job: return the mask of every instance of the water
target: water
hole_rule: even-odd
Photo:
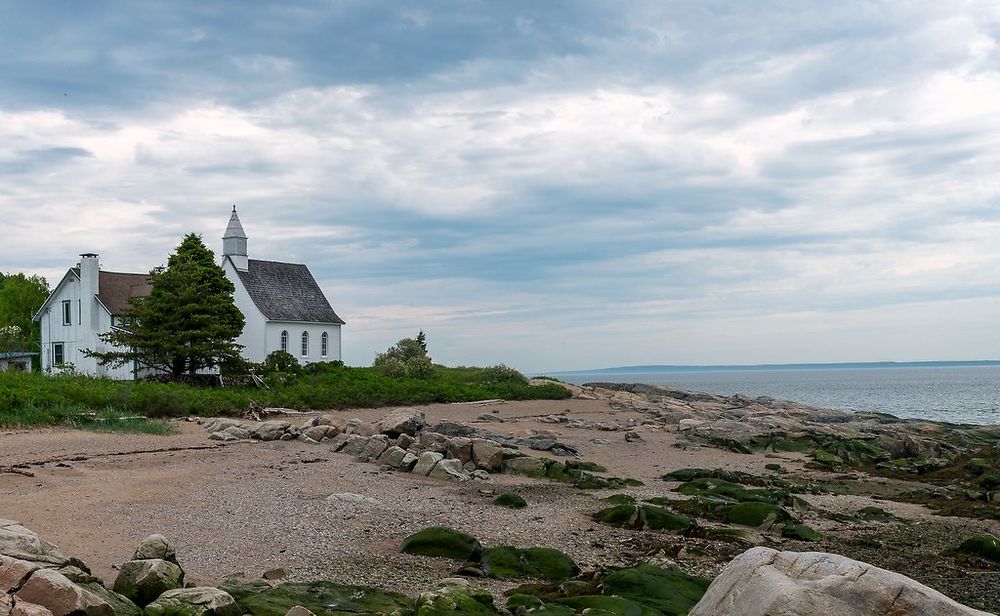
[[[557,374],[558,378],[571,383],[602,382],[644,383],[673,386],[724,395],[741,394],[752,396],[766,396],[846,411],[868,410],[889,413],[900,417],[929,419],[958,423],[983,424],[1000,424],[1000,365],[959,366],[823,368],[665,371],[578,372]]]

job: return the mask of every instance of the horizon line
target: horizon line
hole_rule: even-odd
[[[641,364],[588,369],[548,371],[537,372],[536,375],[557,374],[607,373],[622,372],[664,371],[755,370],[808,369],[870,367],[900,367],[982,365],[1000,365],[1000,359],[977,359],[975,360],[895,360],[873,361],[820,362],[743,364]]]

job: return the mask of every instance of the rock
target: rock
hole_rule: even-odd
[[[114,610],[110,604],[94,594],[80,587],[58,572],[47,569],[36,570],[14,595],[16,599],[39,605],[48,609],[55,616],[115,616]]]
[[[396,616],[413,614],[413,600],[401,594],[366,587],[344,586],[324,581],[301,583],[288,582],[272,587],[266,582],[260,581],[244,584],[228,581],[223,584],[221,589],[229,593],[250,614],[277,616],[284,614],[291,607],[297,606],[321,615],[342,615],[346,614]]]
[[[502,468],[504,459],[503,448],[499,443],[484,439],[472,439],[472,459],[478,468],[491,472],[499,472]]]
[[[331,425],[317,425],[315,426],[309,427],[301,431],[301,436],[319,442],[336,436],[340,433],[339,429]]]
[[[388,447],[380,457],[378,462],[388,466],[393,469],[400,470],[409,471],[417,461],[417,457],[401,448],[397,446]]]
[[[176,551],[170,542],[161,534],[152,534],[145,538],[134,552],[133,559],[162,559],[177,564]]]
[[[490,479],[490,473],[482,469],[474,469],[470,474],[473,479],[477,479],[479,480],[486,481]]]
[[[15,591],[20,588],[30,575],[39,568],[38,564],[6,556],[0,555],[0,593],[4,593]]]
[[[425,476],[429,475],[436,465],[444,458],[443,454],[435,452],[428,451],[421,454],[413,468],[412,473]]]
[[[446,447],[446,457],[460,460],[463,464],[472,461],[473,457],[472,450],[473,447],[471,439],[464,437],[456,437],[448,440]]]
[[[505,492],[493,500],[492,504],[513,509],[522,509],[527,507],[527,502],[518,494],[511,492]]]
[[[438,582],[434,590],[421,593],[415,602],[416,616],[442,616],[459,614],[467,616],[481,616],[499,614],[494,604],[492,595],[487,591],[471,584],[468,580],[461,578],[447,578]]]
[[[495,414],[489,413],[482,413],[477,416],[477,420],[489,422],[504,423],[505,421],[504,419]]]
[[[49,609],[39,605],[25,601],[18,601],[12,608],[8,616],[53,616],[53,613]],[[2,609],[0,609],[0,614],[2,614]]]
[[[484,549],[480,561],[482,569],[487,576],[502,578],[540,578],[552,581],[562,581],[574,577],[580,573],[580,569],[570,557],[557,549],[541,547],[524,549],[505,546]]]
[[[685,614],[701,599],[709,585],[709,580],[679,571],[660,568],[652,565],[645,564],[634,567],[619,569],[607,575],[603,581],[604,593],[634,601],[648,608],[654,608],[665,614]]]
[[[369,438],[363,449],[357,456],[357,460],[363,462],[371,462],[377,460],[382,453],[390,446],[389,438],[383,434],[377,434]]]
[[[111,605],[116,616],[142,616],[142,610],[136,604],[126,597],[105,588],[101,582],[89,582],[78,585],[102,599]]]
[[[465,471],[462,462],[457,459],[443,459],[436,464],[427,476],[438,479],[444,479],[456,481],[466,481],[472,478]]]
[[[273,568],[267,570],[263,572],[261,577],[266,580],[273,581],[285,578],[288,576],[288,571],[283,568]]]
[[[161,559],[147,559],[145,560],[132,560],[123,564],[115,581],[113,590],[127,597],[141,607],[145,606],[165,591],[183,587],[184,573],[177,564]]]
[[[409,448],[416,440],[413,436],[404,433],[399,435],[396,440],[396,445],[405,450]]]
[[[439,434],[448,437],[472,437],[476,435],[476,429],[468,426],[448,421],[444,421],[428,427],[427,431]]]
[[[692,523],[689,518],[672,513],[664,507],[644,504],[640,505],[628,503],[622,503],[602,510],[594,514],[594,519],[599,522],[613,526],[643,530],[664,530],[678,532],[684,531],[691,527]]]
[[[624,436],[626,442],[637,442],[643,440],[641,436],[638,431],[632,430],[627,430]]]
[[[145,608],[145,616],[241,616],[242,610],[231,595],[220,589],[208,587],[194,587],[166,591]]]
[[[290,422],[279,420],[272,420],[263,422],[255,427],[251,432],[251,437],[264,441],[270,441],[279,440],[285,434],[287,429],[291,427]]]
[[[417,443],[424,449],[442,453],[446,451],[448,440],[448,436],[425,430],[418,435],[417,439]]]
[[[834,614],[841,616],[987,616],[987,613],[963,606],[940,593],[905,576],[838,555],[814,552],[784,552],[756,546],[732,560],[711,584],[703,597],[690,612],[690,616],[734,616],[811,615]]]
[[[316,616],[313,612],[304,607],[296,605],[287,612],[285,616]]]
[[[353,493],[335,493],[330,495],[326,498],[326,502],[331,503],[371,504],[376,504],[379,502],[372,498]]]
[[[520,457],[511,459],[505,460],[503,466],[505,472],[530,476],[531,477],[544,477],[546,472],[546,466],[543,459],[531,457]]]
[[[816,531],[807,525],[788,523],[783,526],[781,533],[782,537],[810,542],[820,540],[822,536]]]
[[[958,547],[958,551],[963,553],[975,555],[1000,564],[1000,540],[990,535],[977,535],[966,540]]]
[[[101,582],[100,578],[94,576],[88,572],[74,565],[67,565],[56,570],[60,573],[76,584],[80,584],[92,582]]]
[[[214,418],[207,421],[203,426],[206,431],[212,433],[224,431],[232,427],[237,427],[242,429],[246,429],[244,425],[239,420],[227,418]]]
[[[418,456],[408,451],[407,452],[402,459],[399,464],[398,469],[407,472],[411,471],[415,466],[418,460]]]
[[[353,434],[349,434],[346,441],[343,446],[339,451],[341,453],[357,457],[364,451],[368,443],[369,437]]]
[[[395,438],[403,434],[414,436],[422,430],[426,423],[425,417],[424,413],[412,408],[402,408],[393,410],[376,422],[375,427],[377,431]]]
[[[478,560],[482,552],[482,548],[478,540],[471,536],[456,530],[445,527],[428,527],[405,538],[400,547],[401,552],[409,554],[442,557],[463,561],[473,561]]]
[[[13,558],[46,565],[62,566],[70,563],[70,558],[65,555],[53,544],[41,538],[35,533],[14,520],[0,519],[0,554]]]
[[[331,447],[331,451],[335,453],[340,451],[344,447],[348,441],[353,435],[342,432],[330,439],[329,444]]]
[[[357,418],[351,418],[345,426],[344,431],[349,434],[354,434],[366,437],[370,437],[376,434],[378,431],[372,424],[365,422]]]

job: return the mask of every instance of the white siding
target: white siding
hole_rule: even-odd
[[[286,321],[269,321],[266,325],[266,354],[276,350],[280,350],[280,336],[282,331],[288,331],[288,352],[296,358],[302,364],[341,360],[341,326],[337,324],[309,323]],[[301,337],[303,332],[309,332],[309,352],[307,356],[301,355]],[[328,353],[325,357],[321,355],[321,337],[324,332],[329,334]]]
[[[271,349],[267,344],[265,335],[266,319],[253,302],[238,275],[230,259],[224,259],[222,266],[227,278],[235,285],[234,302],[245,317],[245,326],[243,331],[236,342],[244,346],[242,354],[245,359],[254,362],[262,362]]]

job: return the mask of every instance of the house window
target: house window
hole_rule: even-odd
[[[62,324],[65,326],[71,325],[71,300],[64,300],[61,302],[62,310]]]
[[[301,354],[303,357],[308,356],[309,352],[309,336],[307,331],[303,331],[301,337]]]
[[[287,330],[283,330],[280,335],[280,351],[288,353],[288,344],[289,338]]]
[[[327,332],[323,332],[321,336],[321,356],[326,357],[328,354],[328,349],[329,337]]]
[[[62,343],[53,343],[53,365],[61,365],[65,363],[64,344]]]

